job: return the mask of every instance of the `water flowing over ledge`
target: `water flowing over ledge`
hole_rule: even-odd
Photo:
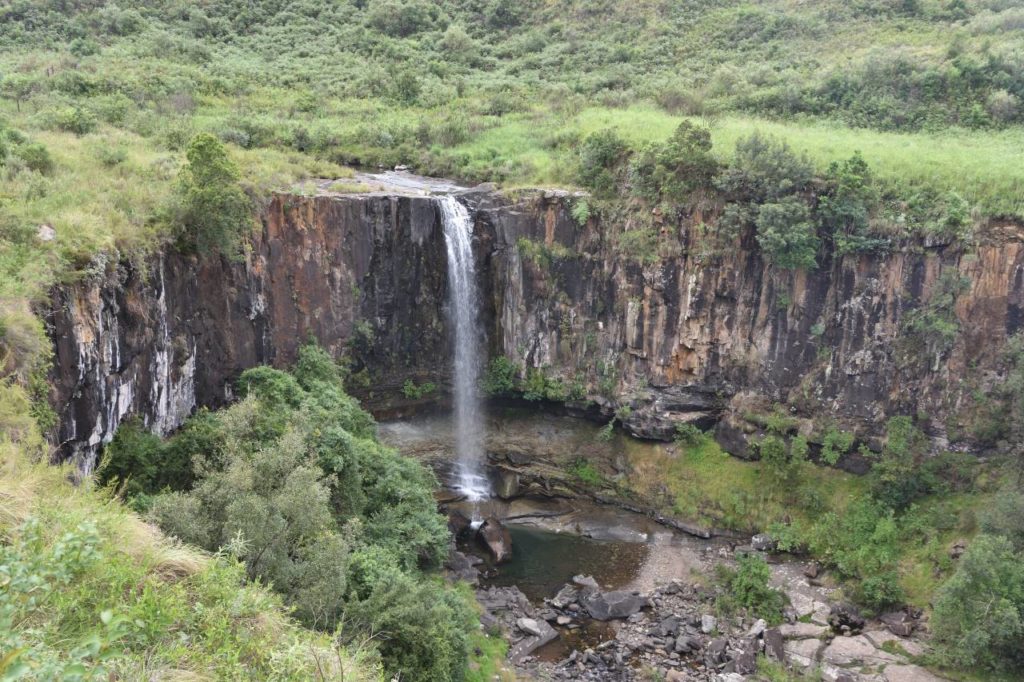
[[[458,464],[458,488],[471,502],[485,499],[490,493],[488,480],[483,471],[484,460],[481,406],[478,392],[481,363],[480,350],[483,344],[478,324],[479,312],[479,300],[472,244],[472,220],[467,208],[451,194],[437,199],[441,214],[448,261],[449,309],[454,328],[454,360],[453,387],[456,455]]]

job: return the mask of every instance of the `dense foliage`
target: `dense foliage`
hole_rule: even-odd
[[[303,622],[318,629],[337,630],[346,641],[374,636],[386,669],[408,680],[460,680],[466,664],[469,615],[463,598],[423,572],[439,565],[448,552],[448,530],[431,494],[436,483],[425,468],[376,442],[374,422],[342,388],[340,370],[321,348],[304,345],[292,374],[262,366],[243,373],[237,384],[242,401],[217,413],[201,413],[166,443],[141,433],[135,424],[121,429],[105,456],[101,471],[106,479],[118,482],[127,493],[145,494],[150,516],[168,533],[211,551],[227,552],[241,560],[249,577],[273,585]],[[158,472],[163,458],[178,463],[166,472]]]

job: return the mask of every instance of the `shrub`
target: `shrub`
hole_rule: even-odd
[[[793,196],[777,202],[764,204],[760,207],[755,221],[758,243],[774,264],[786,269],[813,269],[816,264],[816,256],[820,243],[813,224],[810,219],[809,209],[802,198]]]
[[[507,356],[500,356],[491,360],[482,381],[482,386],[485,392],[493,396],[510,395],[516,392],[519,384],[518,379],[519,369]]]
[[[418,400],[433,393],[436,389],[435,383],[428,382],[418,385],[409,378],[403,385],[402,392],[405,397],[412,400]]]
[[[887,244],[887,240],[870,236],[870,214],[879,203],[880,195],[876,187],[873,175],[867,163],[858,152],[848,160],[831,164],[826,175],[827,190],[818,196],[817,213],[819,222],[824,230],[832,236],[838,254],[863,252],[881,249]]]
[[[851,595],[862,604],[875,611],[879,611],[899,603],[903,598],[898,576],[898,563],[900,558],[899,531],[893,512],[871,499],[855,500],[843,513],[830,512],[821,517],[807,533],[804,539],[809,550],[827,564],[833,566],[841,577],[849,581]]]
[[[58,115],[57,122],[57,126],[62,129],[80,136],[87,134],[95,130],[98,121],[93,113],[81,107],[73,107],[63,111]]]
[[[839,459],[850,451],[854,442],[854,434],[834,428],[830,428],[823,438],[821,452],[821,457],[823,461],[832,466],[838,463]]]
[[[686,447],[697,447],[704,443],[707,439],[707,435],[695,425],[691,423],[677,424],[675,432],[675,442],[680,445]]]
[[[49,175],[53,172],[54,166],[52,159],[47,148],[42,143],[26,143],[15,147],[15,154],[22,160],[26,167],[43,175]]]
[[[190,453],[166,449],[161,439],[144,428],[139,420],[133,419],[118,428],[112,441],[105,446],[100,463],[96,471],[97,480],[102,484],[115,483],[127,498],[132,498],[145,494],[154,494],[166,488],[178,490],[188,487],[192,481]]]
[[[577,177],[580,184],[599,195],[608,195],[613,193],[617,184],[617,175],[621,165],[629,155],[629,147],[614,129],[606,129],[592,134],[585,139],[580,147]]]
[[[935,648],[937,656],[946,663],[966,668],[978,667],[1001,671],[1020,669],[1024,662],[1020,642],[1024,634],[1024,559],[1005,538],[983,534],[976,537],[958,562],[956,572],[939,590],[935,598],[932,624],[935,640],[943,646]]]
[[[662,197],[670,201],[685,202],[693,191],[709,187],[718,169],[718,161],[713,157],[710,131],[706,128],[697,126],[684,120],[664,144],[650,146],[634,158],[630,170],[636,190],[642,195],[652,198]]]
[[[872,467],[869,480],[872,497],[888,507],[898,511],[904,509],[917,499],[931,492],[933,485],[920,466],[927,452],[928,443],[923,433],[917,428],[909,417],[901,416],[888,419],[886,427],[886,441],[881,453]]]
[[[723,613],[730,614],[743,610],[750,617],[764,618],[770,625],[782,622],[782,612],[786,602],[785,597],[781,592],[770,587],[769,583],[771,572],[765,560],[759,556],[747,554],[738,558],[738,568],[734,570],[723,567],[718,572],[718,580],[724,592],[717,597],[716,605]]]
[[[222,143],[209,133],[203,133],[193,138],[186,153],[188,162],[180,172],[177,190],[180,212],[179,219],[184,243],[200,252],[219,252],[229,256],[237,256],[241,253],[242,239],[253,220],[250,203],[238,182],[240,173]]]

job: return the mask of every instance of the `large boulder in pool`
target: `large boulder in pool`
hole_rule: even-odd
[[[495,564],[500,564],[510,559],[512,555],[512,541],[508,529],[495,518],[489,516],[481,525],[477,531],[476,538],[479,543],[488,550]]]
[[[638,612],[648,605],[648,599],[635,592],[621,591],[614,591],[610,592],[598,592],[582,597],[581,602],[593,619],[604,621],[615,619],[626,618]]]

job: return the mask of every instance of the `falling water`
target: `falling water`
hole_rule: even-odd
[[[448,261],[448,275],[450,294],[450,308],[455,330],[454,375],[454,420],[458,483],[459,490],[471,501],[479,501],[490,496],[489,484],[483,472],[484,453],[482,420],[477,390],[480,367],[479,349],[480,345],[477,324],[478,300],[471,240],[472,224],[468,210],[454,196],[439,197]]]

